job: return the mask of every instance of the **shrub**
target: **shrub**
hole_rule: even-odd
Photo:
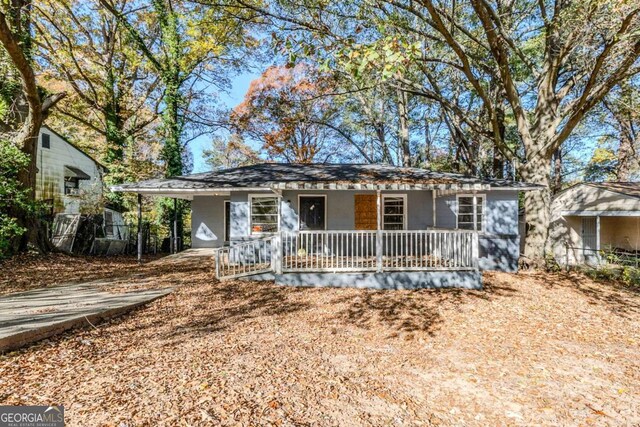
[[[29,162],[29,158],[10,142],[0,139],[0,258],[5,257],[11,253],[12,247],[12,240],[22,235],[26,230],[19,225],[18,219],[15,215],[16,210],[29,211],[33,211],[33,206],[29,201],[27,191],[21,187],[17,179],[18,172],[24,168],[28,167]]]

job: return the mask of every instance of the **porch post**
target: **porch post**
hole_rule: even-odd
[[[437,224],[436,215],[436,199],[437,195],[436,194],[436,189],[432,190],[432,218],[433,228],[436,228]]]
[[[477,197],[474,189],[473,196],[473,226],[472,249],[472,259],[474,267],[478,268],[479,247],[479,243],[477,223]]]
[[[472,236],[472,262],[474,267],[478,269],[479,248],[479,237],[478,232],[474,230]]]
[[[278,231],[274,236],[271,242],[271,267],[275,274],[282,274],[282,255],[283,251],[282,232]]]
[[[138,204],[138,209],[137,213],[138,217],[138,223],[137,244],[137,259],[140,264],[142,261],[142,241],[143,237],[142,226],[142,194],[137,194]]]
[[[376,201],[377,211],[377,217],[376,250],[376,266],[377,272],[383,272],[383,244],[382,221],[382,214],[381,191],[377,189],[377,197]]]

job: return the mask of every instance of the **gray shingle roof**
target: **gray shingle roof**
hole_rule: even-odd
[[[274,189],[317,188],[376,188],[427,189],[431,188],[446,189],[485,189],[494,188],[524,190],[537,188],[536,186],[520,182],[501,180],[484,180],[459,174],[435,172],[423,169],[374,164],[299,164],[264,163],[253,165],[163,179],[157,179],[121,185],[113,187],[114,191],[135,192],[195,192],[209,190]]]

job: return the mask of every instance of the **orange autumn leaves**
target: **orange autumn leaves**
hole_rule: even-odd
[[[244,137],[260,141],[269,157],[298,163],[310,163],[317,160],[317,156],[325,149],[330,141],[328,131],[322,123],[327,122],[336,111],[332,108],[331,95],[335,88],[335,82],[330,75],[320,73],[309,65],[302,63],[292,67],[282,66],[271,66],[257,79],[252,82],[242,103],[235,107],[229,117],[237,133]]]

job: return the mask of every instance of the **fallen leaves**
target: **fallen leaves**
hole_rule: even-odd
[[[108,265],[119,263],[128,276],[115,282],[113,290],[178,284],[174,293],[137,311],[87,330],[73,332],[0,357],[0,404],[28,404],[54,402],[64,403],[69,426],[294,425],[340,426],[363,425],[495,425],[640,424],[640,364],[637,357],[640,338],[640,296],[628,290],[614,288],[583,278],[538,273],[485,275],[485,291],[376,291],[356,289],[313,289],[278,287],[270,283],[238,281],[217,282],[206,259],[183,265],[156,263],[137,268],[126,260],[103,260]]]

